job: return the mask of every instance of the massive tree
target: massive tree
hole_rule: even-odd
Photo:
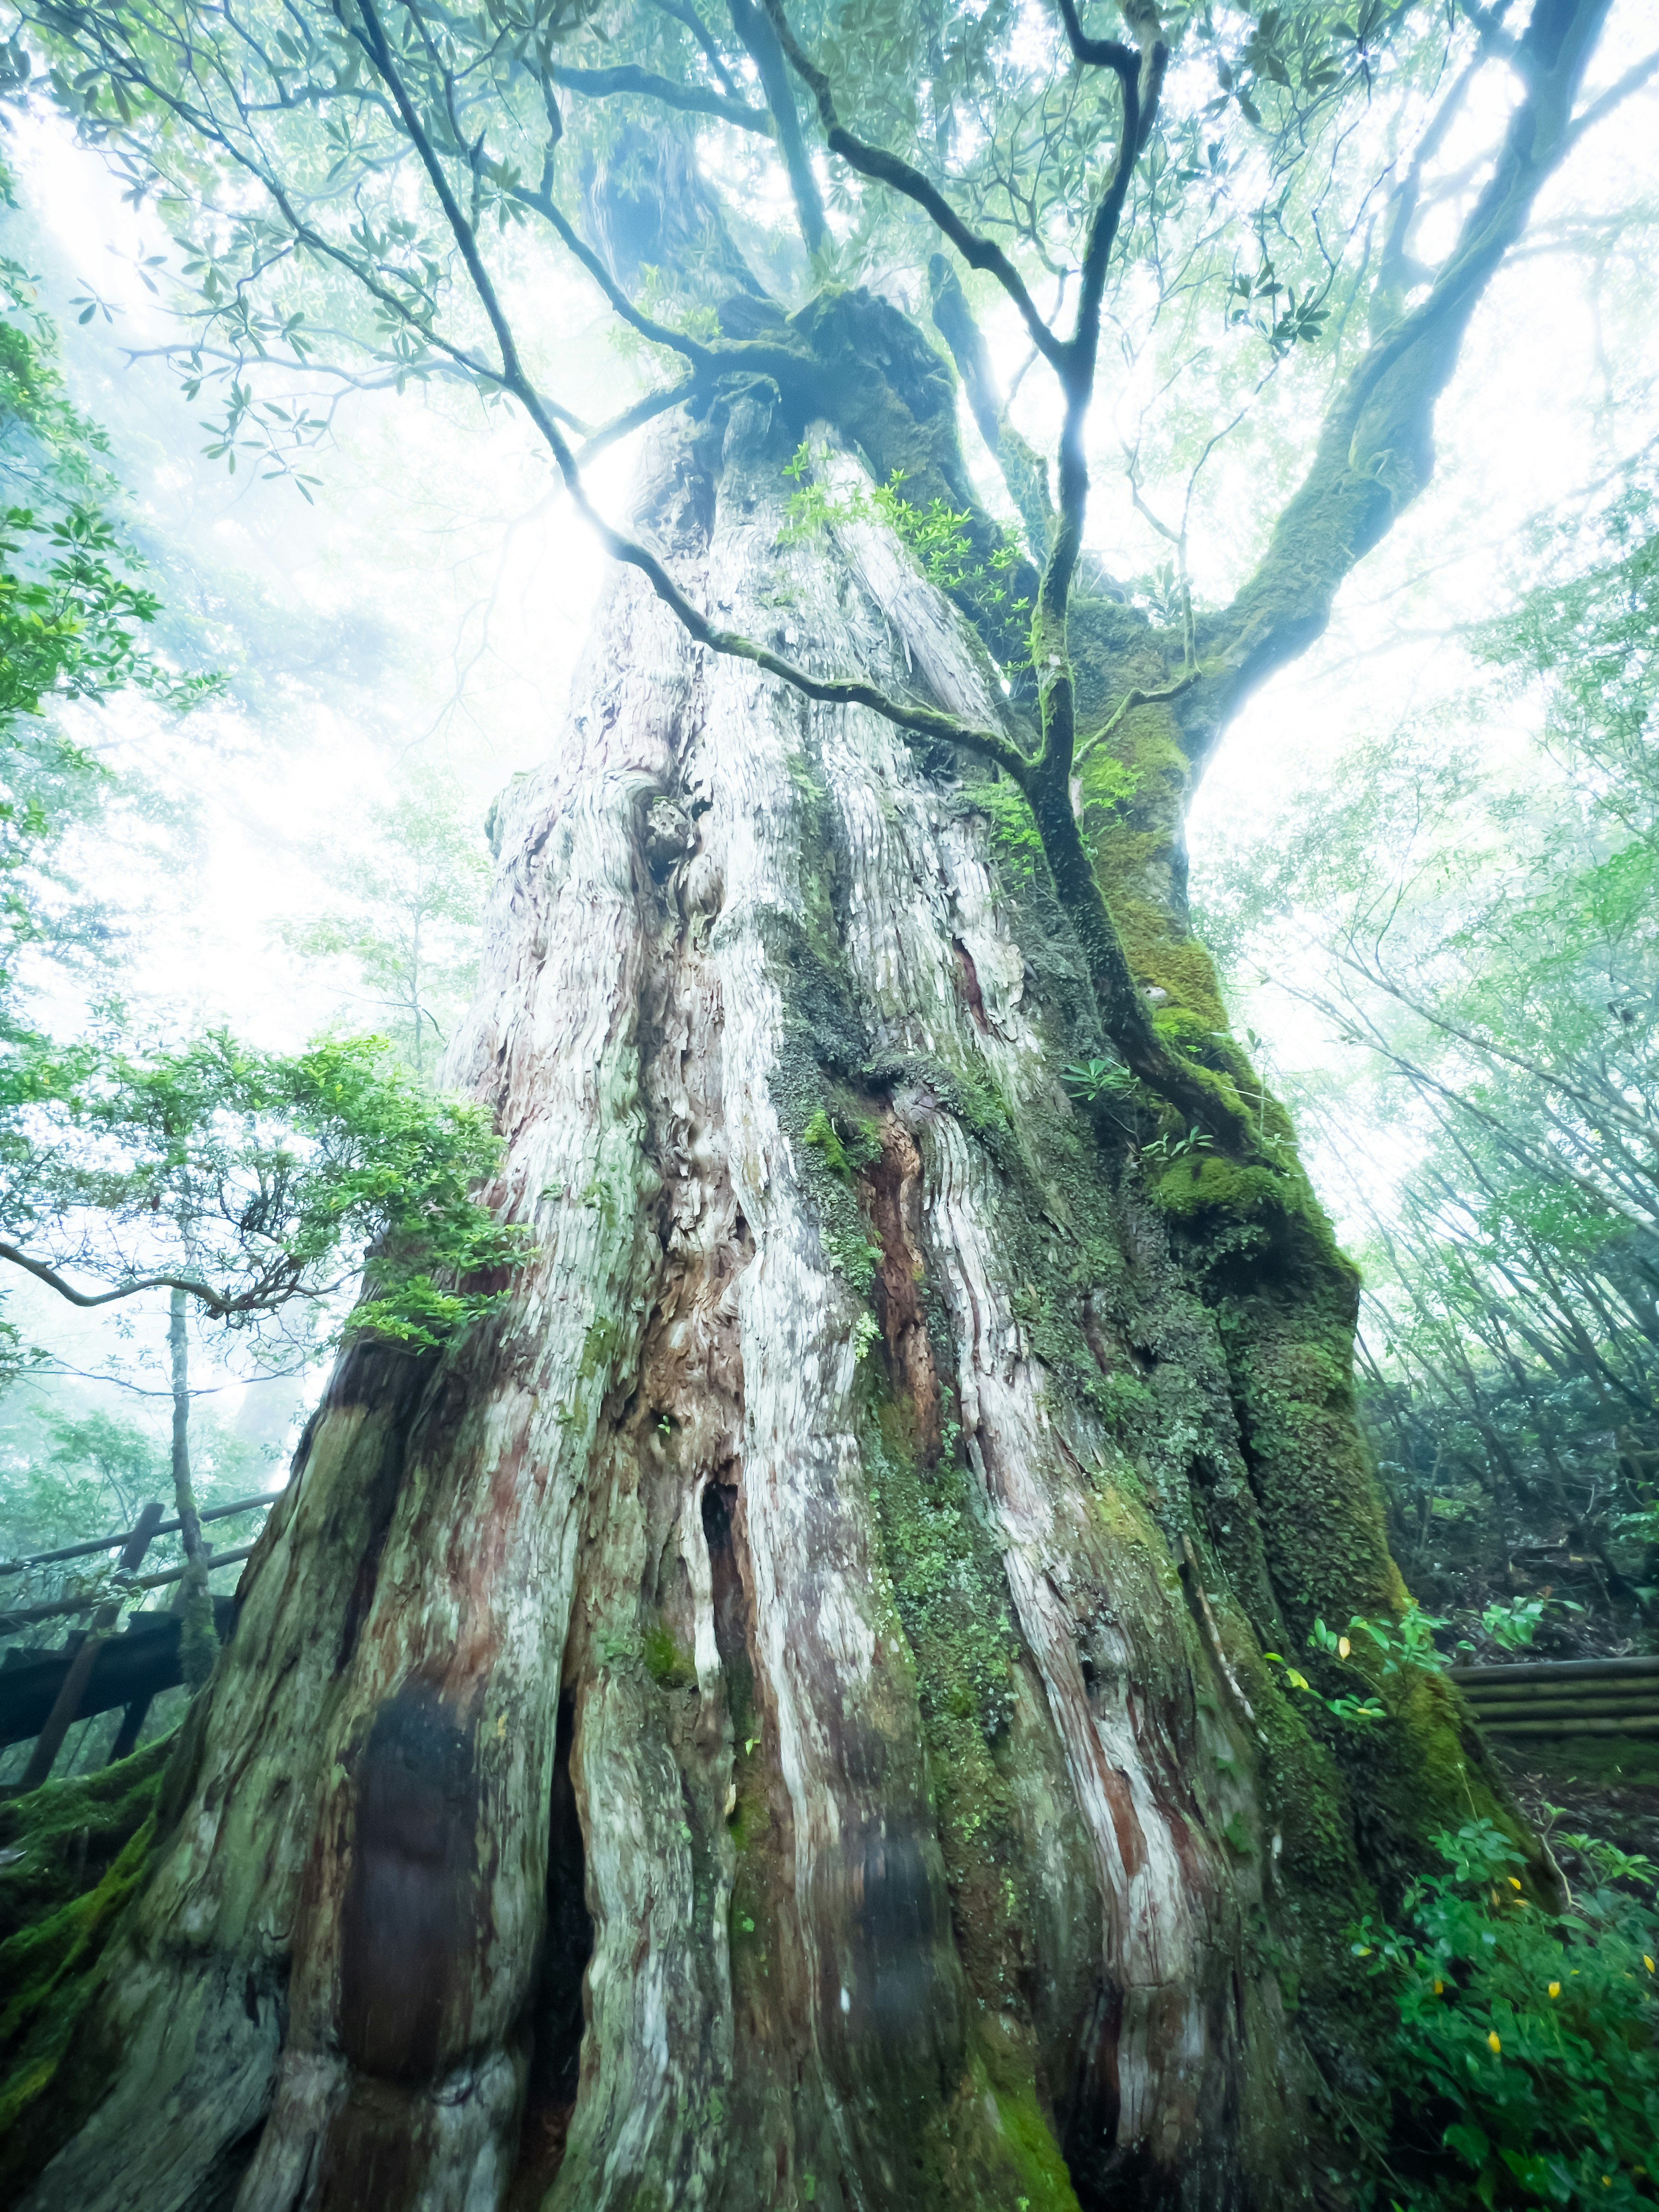
[[[480,994],[447,1063],[507,1140],[491,1201],[535,1246],[491,1317],[429,1355],[361,1345],[343,1357],[240,1589],[240,1623],[171,1757],[142,1892],[77,1987],[78,2035],[19,2078],[11,2173],[31,2207],[461,2207],[1282,2206],[1341,2198],[1369,2080],[1346,1928],[1472,1812],[1521,1831],[1469,1726],[1433,1671],[1304,1650],[1314,1625],[1406,1614],[1352,1407],[1354,1284],[1187,922],[1182,816],[1241,702],[1322,632],[1340,585],[1429,477],[1432,416],[1470,319],[1555,167],[1629,79],[1584,89],[1607,0],[1537,0],[1530,14],[1213,10],[1168,28],[1138,0],[1123,42],[1042,8],[655,7],[90,5],[24,9],[58,88],[194,244],[198,319],[184,366],[227,395],[222,440],[299,469],[307,419],[270,379],[443,380],[516,404],[616,565],[546,766],[503,794]],[[1194,592],[1181,486],[1279,375],[1323,409],[1276,518],[1238,492],[1243,581],[1213,605]],[[554,394],[550,253],[579,268],[670,380],[592,431]],[[1165,577],[1138,589],[1085,534],[1105,363],[1156,390],[1122,465],[1173,549]],[[597,513],[582,453],[645,428],[631,516]],[[1031,354],[1020,430],[996,368],[1010,330]],[[1492,74],[1509,87],[1491,142],[1459,134]],[[978,479],[964,459],[957,373],[986,453]]]

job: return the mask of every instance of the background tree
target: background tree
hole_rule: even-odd
[[[1419,727],[1374,740],[1287,821],[1237,843],[1217,881],[1206,922],[1258,1019],[1255,978],[1297,974],[1298,945],[1321,948],[1297,994],[1354,1053],[1360,1072],[1307,1109],[1332,1139],[1371,1232],[1366,1319],[1368,1409],[1382,1440],[1398,1544],[1419,1588],[1440,1601],[1553,1592],[1582,1608],[1577,1622],[1559,1614],[1554,1638],[1632,1632],[1654,1603],[1655,1297],[1659,1286],[1654,1122],[1656,561],[1650,457],[1643,453],[1577,508],[1538,527],[1512,611],[1466,636],[1479,681]],[[1381,1120],[1413,1156],[1394,1188],[1355,1154],[1363,1117]],[[1510,733],[1523,716],[1537,734],[1517,747]]]
[[[69,833],[87,828],[112,796],[117,779],[52,719],[53,707],[137,686],[179,708],[196,704],[216,683],[176,678],[140,641],[161,609],[156,595],[122,574],[139,564],[95,500],[118,497],[101,434],[65,398],[51,320],[33,309],[28,274],[9,258],[0,270],[16,321],[0,325],[0,428],[10,481],[40,505],[10,507],[0,555],[0,748],[9,797],[3,808],[4,939],[0,969],[4,1060],[0,1071],[0,1254],[76,1304],[92,1308],[161,1286],[169,1291],[173,1417],[172,1476],[185,1558],[186,1675],[204,1680],[216,1647],[204,1544],[190,1476],[187,1301],[245,1326],[330,1296],[377,1238],[386,1245],[374,1264],[389,1294],[365,1320],[391,1340],[425,1343],[478,1306],[466,1293],[437,1287],[430,1271],[501,1264],[511,1249],[471,1206],[465,1187],[495,1157],[477,1114],[416,1100],[362,1045],[323,1048],[299,1060],[246,1054],[222,1036],[141,1060],[122,1048],[123,1012],[78,1046],[61,1047],[40,1027],[40,993],[48,973],[99,967],[109,933],[101,902],[87,897],[62,859]],[[66,1279],[52,1261],[91,1273],[101,1286],[88,1291]]]
[[[432,769],[404,773],[405,787],[392,803],[369,811],[361,841],[337,840],[317,858],[332,883],[346,893],[346,902],[290,925],[285,933],[295,951],[312,958],[349,961],[359,987],[349,995],[349,1005],[370,1007],[387,1028],[401,1060],[419,1084],[428,1080],[473,988],[488,858],[483,834],[453,787]]]
[[[481,992],[448,1066],[494,1108],[510,1146],[494,1196],[540,1243],[501,1314],[426,1363],[348,1355],[245,1584],[242,1623],[178,1761],[168,1804],[216,1808],[169,1828],[140,1905],[100,1963],[72,2061],[34,2061],[14,2172],[46,2166],[33,2200],[113,2203],[136,2169],[155,2204],[460,2201],[915,2203],[1297,2202],[1364,2039],[1345,1930],[1358,1906],[1421,1864],[1431,1828],[1507,1810],[1438,1678],[1318,1650],[1302,1700],[1267,1662],[1328,1620],[1405,1615],[1351,1401],[1354,1286],[1187,922],[1181,819],[1194,780],[1248,693],[1320,632],[1339,585],[1427,477],[1431,417],[1470,317],[1556,164],[1652,64],[1586,94],[1602,6],[1547,0],[1525,23],[1206,13],[1171,43],[1145,9],[1127,46],[1031,9],[962,21],[744,7],[718,34],[696,11],[477,17],[101,8],[30,18],[58,88],[191,242],[190,386],[219,394],[218,443],[302,473],[313,423],[271,378],[453,380],[517,404],[623,575],[609,593],[556,758],[507,798]],[[1126,492],[1158,520],[1170,569],[1136,584],[1084,548],[1102,332],[1154,393],[1208,319],[1215,358],[1129,442]],[[557,332],[536,315],[558,248],[673,374],[589,434],[546,389]],[[1283,390],[1322,419],[1312,448],[1294,435],[1239,505],[1212,491],[1228,426]],[[659,416],[629,532],[597,521],[579,459]],[[1012,325],[1051,384],[1017,439],[963,307]],[[1008,480],[1001,521],[975,496],[946,362],[894,295],[939,323]],[[1455,141],[1470,88],[1504,70],[1516,88],[1496,137]],[[1198,540],[1219,495],[1241,556],[1207,604]]]
[[[181,678],[147,648],[144,634],[160,610],[157,598],[141,579],[143,565],[106,511],[118,496],[100,428],[70,404],[64,389],[55,327],[36,305],[33,279],[8,254],[0,263],[0,473],[6,504],[0,535],[0,1034],[8,1046],[24,1043],[33,1031],[27,996],[41,978],[28,969],[31,955],[47,945],[60,971],[97,958],[108,929],[107,902],[89,887],[70,858],[70,835],[94,822],[114,799],[114,778],[65,728],[55,708],[134,686],[180,709],[195,705],[216,689],[213,678]],[[0,169],[0,198],[10,200],[10,178]]]
[[[368,1291],[352,1322],[389,1343],[424,1349],[489,1309],[489,1295],[466,1287],[469,1277],[512,1266],[520,1240],[473,1202],[470,1188],[495,1165],[496,1143],[478,1109],[428,1099],[384,1066],[377,1040],[319,1046],[296,1058],[251,1053],[221,1034],[173,1051],[133,1058],[101,1039],[33,1066],[33,1096],[3,1132],[0,1257],[84,1310],[162,1290],[168,1293],[173,1481],[185,1555],[185,1672],[192,1687],[205,1680],[216,1647],[208,1557],[191,1480],[188,1309],[240,1328],[278,1327],[290,1309],[330,1300],[362,1272]]]

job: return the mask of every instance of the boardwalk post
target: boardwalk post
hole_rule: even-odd
[[[16,1790],[22,1795],[42,1785],[49,1777],[67,1731],[76,1716],[99,1651],[119,1615],[119,1601],[100,1607],[73,1659]],[[165,1508],[158,1502],[145,1504],[119,1555],[117,1572],[131,1575],[141,1563]],[[125,1734],[133,1709],[130,1707],[120,1732]],[[141,1711],[133,1729],[134,1738],[143,1717]]]

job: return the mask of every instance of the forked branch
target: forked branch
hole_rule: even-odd
[[[1012,262],[994,241],[973,232],[940,192],[921,171],[900,157],[858,138],[841,125],[830,79],[805,53],[789,26],[781,0],[764,0],[765,9],[785,54],[815,99],[829,147],[860,174],[884,185],[920,205],[971,267],[993,276],[1014,303],[1038,349],[1059,368],[1064,347],[1042,316]]]

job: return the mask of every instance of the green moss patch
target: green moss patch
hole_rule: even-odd
[[[827,1109],[820,1106],[809,1119],[803,1132],[803,1142],[818,1148],[832,1172],[847,1181],[880,1158],[881,1146],[878,1130],[872,1119],[854,1112],[832,1119]]]
[[[176,1738],[172,1735],[149,1742],[127,1759],[89,1775],[54,1782],[0,1805],[0,1943],[3,1946],[102,1881],[135,1832],[156,1808],[163,1771]]]
[[[96,1776],[51,1784],[0,1808],[0,1846],[20,1854],[0,1872],[0,1905],[8,1934],[0,1947],[0,1990],[6,1993],[0,2021],[0,2140],[8,2145],[0,2160],[0,2181],[9,2188],[17,2177],[12,2160],[25,2153],[17,2127],[50,2089],[98,1987],[105,1949],[122,1913],[144,1887],[151,1868],[163,1773],[173,1740],[161,1739]]]
[[[648,1674],[661,1687],[671,1690],[686,1689],[696,1681],[694,1657],[679,1645],[666,1626],[659,1622],[644,1632],[641,1644],[641,1655]]]

